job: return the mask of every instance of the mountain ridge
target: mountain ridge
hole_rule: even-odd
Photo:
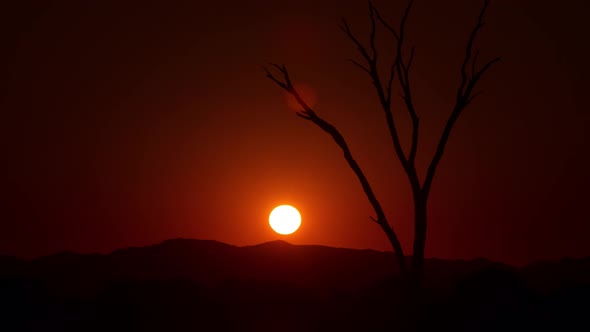
[[[172,238],[155,244],[117,249],[105,254],[84,254],[67,251],[27,260],[8,256],[0,256],[0,276],[18,276],[44,280],[50,284],[69,281],[81,284],[120,279],[154,280],[185,279],[209,286],[219,284],[229,280],[249,280],[286,282],[302,288],[359,290],[388,279],[398,278],[397,266],[393,252],[368,249],[341,248],[319,245],[296,245],[283,240],[275,240],[253,245],[237,246],[214,240]],[[567,275],[570,280],[590,280],[590,257],[579,259],[565,258],[559,261],[541,261],[532,263],[524,267],[517,267],[483,258],[468,260],[454,260],[431,258],[426,259],[425,284],[435,287],[449,287],[452,282],[464,275],[473,274],[486,269],[500,269],[526,275],[534,272],[536,282],[547,283],[548,275],[553,279],[563,279],[561,275]]]
[[[44,330],[75,331],[133,330],[152,331],[184,331],[198,322],[208,330],[249,331],[266,331],[285,326],[294,331],[343,331],[388,330],[394,320],[405,315],[404,283],[400,281],[394,253],[367,249],[338,248],[316,245],[296,245],[283,241],[272,241],[256,245],[239,247],[212,240],[170,239],[150,246],[122,248],[106,254],[79,254],[66,251],[30,260],[20,260],[13,257],[0,257],[0,307],[9,310],[0,312],[0,318],[7,319],[19,327],[25,322],[34,322],[32,331]],[[484,259],[462,260],[426,259],[425,265],[423,309],[431,330],[445,324],[454,328],[442,329],[472,331],[471,325],[489,326],[488,316],[493,313],[495,323],[518,330],[540,329],[553,321],[554,330],[563,330],[562,322],[567,321],[573,326],[586,322],[586,307],[578,306],[590,296],[590,257],[582,259],[567,258],[556,262],[539,262],[523,269]],[[512,324],[513,312],[520,312],[520,325]]]

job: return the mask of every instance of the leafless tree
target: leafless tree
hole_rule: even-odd
[[[414,231],[412,259],[409,268],[406,261],[403,248],[393,226],[387,219],[382,207],[362,170],[354,158],[344,138],[335,127],[316,113],[306,102],[294,86],[285,65],[271,64],[270,68],[265,68],[266,76],[287,92],[293,96],[301,108],[297,115],[312,122],[331,136],[343,152],[346,160],[358,178],[366,195],[374,210],[376,217],[370,217],[384,231],[394,250],[402,275],[418,287],[422,280],[427,229],[427,204],[434,176],[445,150],[450,134],[463,111],[481,93],[474,90],[482,76],[499,58],[491,59],[479,67],[477,63],[479,51],[474,49],[474,41],[483,24],[484,16],[489,4],[489,0],[484,0],[483,6],[468,40],[464,57],[460,70],[461,78],[457,91],[455,103],[445,125],[434,154],[429,164],[423,181],[421,181],[415,164],[419,140],[420,118],[415,110],[411,87],[410,72],[414,57],[414,47],[410,48],[409,55],[404,56],[405,42],[405,27],[413,2],[409,0],[401,19],[399,26],[395,27],[382,18],[378,10],[369,1],[369,14],[371,25],[369,40],[369,47],[364,46],[351,30],[347,22],[343,19],[339,27],[356,47],[362,58],[362,62],[348,60],[368,74],[376,90],[381,108],[384,114],[393,145],[394,151],[409,181],[412,192],[414,212]],[[411,141],[408,152],[405,152],[400,141],[396,120],[392,111],[392,98],[394,87],[394,81],[398,82],[405,110],[409,113],[411,121]],[[392,63],[388,65],[386,77],[381,77],[378,62],[378,52],[375,42],[376,29],[378,25],[390,32],[396,45],[396,50]],[[271,71],[273,67],[281,76],[276,76]]]

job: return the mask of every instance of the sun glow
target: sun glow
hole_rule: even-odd
[[[291,234],[298,230],[301,224],[301,216],[299,212],[295,207],[288,205],[282,205],[274,208],[269,216],[269,222],[270,226],[275,232],[279,234],[286,235]]]

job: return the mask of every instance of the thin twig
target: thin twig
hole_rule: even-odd
[[[434,155],[428,167],[425,179],[422,188],[422,193],[426,199],[429,195],[432,182],[438,166],[443,155],[451,132],[456,122],[463,111],[473,100],[479,93],[472,94],[473,90],[483,74],[495,63],[499,61],[499,56],[489,61],[480,70],[475,70],[475,62],[479,53],[477,50],[472,58],[474,42],[479,31],[483,25],[483,19],[486,11],[489,4],[489,0],[485,0],[479,15],[477,22],[470,35],[466,48],[464,60],[461,67],[461,80],[457,92],[457,99],[441,135]],[[472,72],[469,80],[467,77],[467,65],[472,60]]]

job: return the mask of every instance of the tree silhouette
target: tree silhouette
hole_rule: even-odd
[[[330,135],[342,150],[346,160],[358,178],[367,197],[375,211],[376,217],[369,217],[381,227],[393,247],[402,275],[419,288],[422,280],[427,229],[427,204],[434,176],[444,153],[450,135],[458,119],[464,110],[480,93],[473,91],[484,73],[500,58],[495,58],[478,67],[477,63],[479,51],[474,49],[474,41],[483,24],[484,16],[489,4],[489,0],[485,0],[476,23],[469,37],[464,58],[460,70],[461,78],[454,105],[445,125],[434,154],[429,164],[423,181],[421,181],[415,163],[419,142],[420,118],[415,110],[410,79],[410,71],[414,57],[414,47],[411,48],[408,57],[404,56],[405,31],[406,23],[414,1],[409,0],[397,29],[385,20],[369,0],[369,14],[371,25],[368,48],[361,43],[343,18],[339,27],[353,43],[364,60],[364,64],[351,59],[350,61],[369,75],[376,90],[381,108],[384,114],[396,155],[409,181],[412,192],[414,212],[414,234],[411,266],[408,267],[401,243],[393,227],[389,222],[365,175],[354,158],[344,138],[335,127],[316,113],[306,102],[294,87],[285,65],[271,64],[281,74],[282,78],[276,76],[265,66],[266,76],[294,97],[302,110],[295,114],[312,122]],[[404,106],[411,119],[411,140],[409,151],[405,152],[400,140],[392,107],[393,84],[397,77]],[[392,64],[389,65],[387,78],[381,78],[378,63],[378,51],[375,44],[375,37],[378,23],[392,35],[397,47]]]

